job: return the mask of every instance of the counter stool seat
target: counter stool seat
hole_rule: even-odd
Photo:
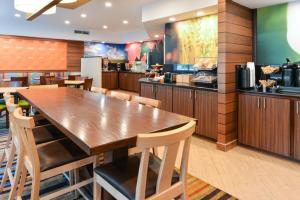
[[[29,107],[30,105],[28,101],[24,100],[19,100],[18,105],[21,107]]]
[[[37,148],[38,154],[40,161],[40,168],[41,172],[49,170],[57,167],[60,166],[80,160],[89,156],[75,144],[70,140],[66,139],[62,139],[64,140],[60,140],[43,145],[42,145]]]
[[[52,141],[54,141],[60,139],[65,138],[64,134],[59,131],[55,126],[51,125],[47,125],[43,126],[40,126],[32,129],[35,141],[35,142],[38,146],[38,144],[46,143]]]
[[[100,166],[95,169],[95,173],[101,177],[116,189],[130,200],[135,200],[136,189],[140,164],[141,157],[141,153],[129,157],[125,159],[121,159],[118,161]],[[155,194],[157,181],[158,176],[161,163],[161,160],[153,154],[150,154],[149,159],[149,163],[147,175],[146,188],[146,193],[145,197],[149,197]],[[172,180],[172,184],[176,184],[179,180],[179,175],[174,169]]]

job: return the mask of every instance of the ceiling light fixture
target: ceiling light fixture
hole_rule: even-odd
[[[18,18],[21,17],[21,14],[17,13],[14,15],[14,16]]]
[[[87,15],[83,13],[84,14],[81,14],[82,19],[83,18],[86,18],[87,16]]]
[[[66,24],[70,24],[70,21],[66,20],[65,21],[64,23]]]
[[[51,0],[38,0],[40,1],[32,0],[14,0],[14,8],[19,11],[32,14],[33,13],[35,13],[45,6],[51,2]],[[52,14],[56,13],[56,6],[53,6],[53,7],[44,12],[43,14]]]
[[[105,7],[112,7],[112,3],[110,2],[105,2]]]
[[[103,29],[108,29],[108,26],[107,25],[103,25]]]
[[[140,43],[143,43],[143,40],[140,40]]]
[[[126,19],[125,21],[124,19],[123,24],[128,24],[129,23]]]
[[[153,37],[158,38],[159,38],[159,35],[156,35]]]
[[[177,20],[176,19],[175,17],[171,17],[170,16],[169,21],[173,22]]]
[[[72,3],[76,2],[78,0],[62,0],[64,1],[59,2],[63,4]]]
[[[101,42],[104,44],[107,42],[103,41]]]
[[[197,14],[197,16],[203,16],[204,14],[204,12],[200,11],[198,11]]]

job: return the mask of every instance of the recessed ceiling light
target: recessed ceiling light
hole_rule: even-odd
[[[18,17],[21,17],[21,14],[17,13],[13,16],[20,18]]]
[[[140,43],[144,42],[142,41],[144,40],[140,40]]]
[[[130,42],[125,42],[128,44],[130,44]]]
[[[108,29],[108,26],[107,25],[103,25],[103,29]]]
[[[108,1],[106,2],[105,3],[105,7],[112,7],[112,3]]]
[[[156,35],[153,37],[158,38],[159,38],[159,35]]]
[[[124,19],[123,24],[128,24],[129,23],[126,19],[125,21]]]
[[[102,41],[103,44],[107,42],[103,41]]]
[[[80,15],[82,18],[86,18],[87,16],[87,15],[83,13]]]
[[[66,24],[70,24],[70,21],[66,20],[65,21],[64,23]]]
[[[197,16],[203,16],[204,14],[204,12],[200,11],[198,11],[197,14]]]
[[[177,20],[176,19],[175,17],[171,17],[170,16],[169,21],[173,22]]]

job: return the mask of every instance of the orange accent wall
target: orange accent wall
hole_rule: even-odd
[[[53,70],[67,70],[67,48],[68,46],[67,41],[59,40],[44,39],[34,38],[21,37],[7,36],[0,36],[0,70],[11,71],[22,71]]]

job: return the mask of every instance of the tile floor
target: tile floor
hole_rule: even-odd
[[[271,155],[259,152],[254,150],[239,146],[228,152],[223,152],[216,149],[215,143],[198,137],[193,137],[191,145],[189,164],[189,173],[230,194],[242,200],[300,200],[300,163],[288,160]],[[162,153],[161,148],[159,153]]]

